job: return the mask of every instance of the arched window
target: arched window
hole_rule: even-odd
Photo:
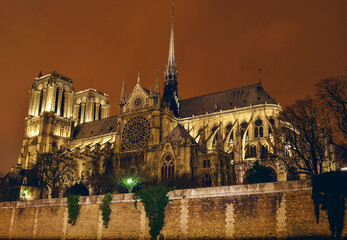
[[[250,154],[252,157],[256,156],[256,146],[252,146],[254,145],[250,146]]]
[[[164,157],[162,166],[161,171],[161,180],[173,180],[174,178],[174,161],[172,157],[173,156],[169,154]]]
[[[227,136],[231,130],[232,128],[232,124],[230,123],[226,126],[226,130],[225,137],[227,137]],[[231,132],[230,135],[230,141],[233,141],[234,137],[233,134],[235,133]]]
[[[269,125],[268,128],[268,134],[270,138],[272,135],[272,131],[271,127],[274,127],[275,126],[275,122],[274,119],[270,118],[269,121],[270,122],[272,126]]]
[[[96,107],[96,103],[95,102],[91,103],[93,104],[92,108],[93,106],[93,114],[92,118],[93,116],[93,121],[97,120],[96,119],[96,114],[97,116],[96,109],[97,111]]]
[[[274,127],[275,124],[275,120],[272,118],[270,118],[269,121]]]
[[[210,168],[210,159],[204,159],[203,162],[203,168]]]
[[[255,122],[254,131],[254,138],[263,137],[263,128],[262,121],[261,119],[257,119]]]
[[[57,87],[56,86],[55,99],[54,112],[57,113],[58,106],[59,94],[59,88]]]
[[[202,187],[210,187],[212,186],[212,182],[211,177],[210,175],[206,173],[203,178],[202,181]]]
[[[80,121],[82,121],[81,117],[82,111],[82,106],[80,102],[79,106],[78,115],[78,119],[79,123],[83,123]]]
[[[268,147],[265,143],[262,147],[262,154],[264,154],[268,153]]]
[[[61,104],[60,108],[61,107],[60,115],[63,116],[64,116],[65,101],[65,88],[62,92]]]
[[[40,95],[39,105],[38,114],[40,114],[43,108],[42,108],[43,94],[43,90],[41,90]]]
[[[248,124],[245,120],[243,123],[242,121],[240,128],[241,136],[242,138],[247,128]],[[248,130],[247,132],[246,139],[248,135]]]
[[[101,113],[102,106],[100,103],[98,110],[97,115],[98,113],[98,119],[101,119],[102,114]]]

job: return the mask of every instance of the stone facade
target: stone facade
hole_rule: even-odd
[[[107,158],[111,156],[116,172],[139,172],[158,181],[175,181],[179,178],[194,181],[198,187],[223,186],[234,184],[242,184],[247,170],[255,160],[267,159],[274,150],[272,133],[277,123],[276,119],[281,110],[280,105],[263,89],[261,82],[251,85],[187,99],[179,98],[178,89],[178,75],[174,51],[174,25],[172,20],[169,56],[164,75],[164,92],[160,93],[158,73],[154,81],[154,90],[149,90],[141,84],[140,73],[137,83],[128,95],[124,81],[121,91],[121,98],[119,102],[119,112],[117,116],[109,116],[110,108],[108,95],[93,89],[75,92],[72,80],[55,72],[44,75],[40,74],[34,81],[32,87],[28,115],[25,120],[25,129],[22,147],[17,168],[29,170],[35,164],[38,154],[50,152],[54,149],[65,149],[78,163],[79,168],[75,181],[83,181],[87,176],[89,171],[86,167],[88,161],[94,157]],[[266,164],[275,172],[279,181],[286,181],[286,173],[280,164],[269,160]]]
[[[325,210],[320,212],[320,220],[318,226],[316,222],[313,203],[311,197],[310,181],[295,181],[259,184],[177,190],[171,193],[170,197],[171,201],[166,208],[165,226],[161,232],[167,239],[247,239],[295,237],[329,236],[329,226]],[[139,209],[135,209],[132,194],[112,195],[110,227],[106,228],[102,225],[100,208],[103,196],[80,197],[80,212],[75,226],[68,224],[67,203],[66,198],[0,203],[0,213],[2,217],[0,224],[0,239],[149,239],[148,221],[143,207],[139,203]],[[347,230],[345,226],[342,236],[347,237]],[[345,213],[345,223],[347,217]]]

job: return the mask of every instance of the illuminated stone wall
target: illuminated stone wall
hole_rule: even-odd
[[[165,227],[162,231],[166,239],[218,239],[222,238],[226,239],[272,237],[305,236],[329,236],[329,228],[326,213],[321,211],[319,226],[315,222],[314,208],[311,197],[311,189],[308,181],[292,181],[261,184],[208,188],[177,190],[170,195],[171,201],[166,209]],[[0,239],[78,239],[108,239],[112,238],[123,239],[148,239],[149,228],[144,209],[141,204],[135,209],[131,194],[112,195],[113,199],[111,205],[112,213],[108,228],[103,227],[100,206],[103,196],[80,197],[81,210],[75,226],[67,224],[68,214],[66,204],[66,198],[5,203],[0,203],[0,214],[2,218],[0,222]],[[343,236],[347,236],[347,230],[345,226]]]

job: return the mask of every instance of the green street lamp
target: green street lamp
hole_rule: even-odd
[[[22,195],[24,199],[29,199],[28,192],[28,190],[27,189],[23,189],[22,194]]]
[[[129,193],[131,193],[134,187],[138,185],[141,181],[141,178],[137,177],[130,177],[126,178],[122,178],[121,181],[121,185],[127,189]]]

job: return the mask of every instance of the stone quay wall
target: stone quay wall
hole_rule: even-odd
[[[168,239],[238,239],[281,238],[292,237],[329,236],[329,226],[326,211],[320,211],[320,221],[317,226],[316,222],[313,203],[311,197],[311,190],[310,181],[297,181],[268,183],[245,185],[177,190],[170,194],[171,201],[166,208],[166,215],[164,229],[160,232]],[[148,221],[142,204],[138,204],[138,208],[134,208],[134,201],[131,194],[114,194],[110,206],[112,210],[108,229],[103,224],[100,207],[102,203],[103,196],[80,197],[80,211],[75,227],[68,223],[67,199],[63,198],[0,203],[0,239],[149,239],[149,233]],[[347,230],[344,226],[343,236],[347,236]]]

